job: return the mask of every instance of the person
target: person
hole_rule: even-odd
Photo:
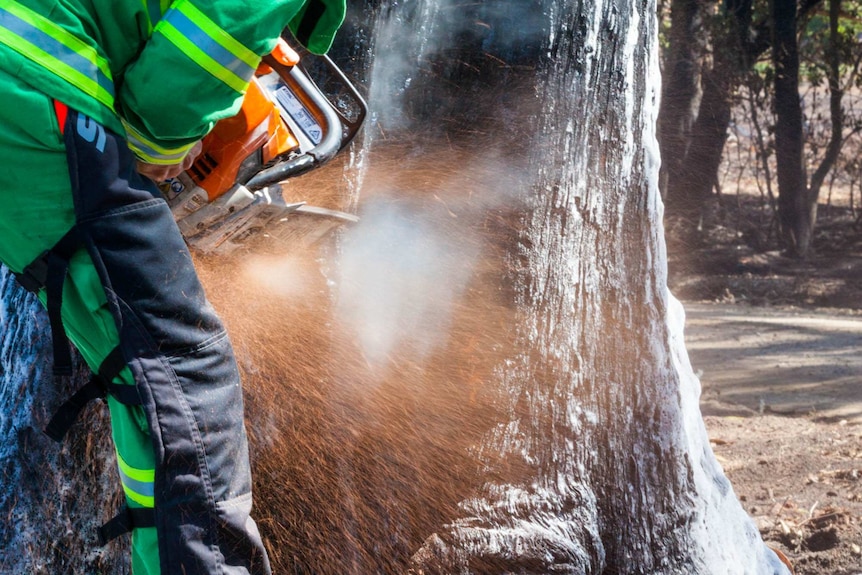
[[[95,376],[57,412],[46,431],[60,439],[88,399],[106,396],[125,508],[99,531],[103,542],[131,530],[134,575],[270,574],[267,554],[251,516],[251,482],[239,376],[231,345],[195,274],[191,258],[155,182],[183,170],[199,149],[199,141],[218,120],[235,114],[261,57],[270,51],[287,25],[299,42],[314,53],[326,53],[345,16],[347,0],[4,0],[0,6],[0,163],[0,190],[5,204],[0,213],[0,260],[45,304],[52,324],[55,374],[71,373],[70,340]]]

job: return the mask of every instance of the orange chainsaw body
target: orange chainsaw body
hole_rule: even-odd
[[[338,102],[350,102],[353,113],[343,113],[312,79],[297,53],[281,39],[273,52],[264,58],[248,88],[239,111],[235,116],[221,120],[203,140],[201,153],[185,172],[161,184],[162,191],[182,234],[190,246],[203,252],[227,255],[241,248],[254,238],[281,238],[284,242],[299,246],[324,237],[328,230],[356,220],[355,216],[334,210],[309,206],[302,202],[286,202],[281,192],[289,179],[323,165],[347,145],[360,128],[367,113],[367,105],[343,73],[325,56],[310,58],[315,70],[339,90]]]
[[[259,83],[254,79],[250,84],[243,100],[240,111],[235,116],[219,121],[213,129],[202,141],[202,152],[188,173],[195,184],[206,191],[209,201],[213,201],[231,189],[240,179],[240,169],[256,151],[260,149],[260,165],[245,165],[246,169],[253,173],[299,149],[299,143],[283,119],[276,104],[264,94]],[[288,67],[299,63],[299,56],[281,40],[272,55]],[[272,73],[272,69],[263,63],[258,72],[262,74]]]

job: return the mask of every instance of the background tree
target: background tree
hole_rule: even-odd
[[[859,58],[853,58],[848,47],[857,42],[852,37],[848,39],[846,25],[842,31],[841,18],[842,0],[830,0],[827,18],[817,15],[808,22],[806,28],[812,39],[805,42],[810,45],[805,80],[815,88],[808,92],[813,94],[825,76],[828,93],[828,121],[825,120],[815,101],[810,107],[809,124],[827,123],[829,127],[826,142],[818,142],[816,130],[810,130],[807,138],[803,128],[803,112],[800,94],[800,59],[795,30],[800,27],[795,21],[794,6],[776,1],[773,6],[774,36],[773,63],[775,71],[776,158],[779,187],[778,212],[784,247],[791,255],[802,258],[809,253],[816,223],[818,201],[823,183],[838,161],[844,142],[859,128],[851,126],[849,133],[845,133],[845,116],[843,104],[844,83],[854,83]],[[809,181],[806,166],[817,160],[818,148],[825,149]]]
[[[704,62],[699,80],[702,94],[691,131],[684,134],[666,131],[666,118],[675,116],[674,108],[680,104],[673,101],[663,104],[659,118],[660,134],[663,150],[663,162],[668,155],[681,152],[678,157],[670,156],[665,194],[670,217],[680,217],[688,227],[696,225],[704,202],[717,182],[719,165],[727,136],[730,121],[734,90],[756,51],[763,49],[759,36],[751,37],[753,13],[753,3],[749,0],[728,0],[719,6],[717,13],[710,13],[711,4],[701,5],[709,25],[700,27],[701,34],[708,34],[704,43],[709,45],[709,52],[700,55]],[[680,37],[672,31],[678,20],[672,15],[669,53],[671,58],[679,49],[674,44],[688,41],[685,36]],[[681,135],[685,136],[685,146],[678,146],[679,151],[667,147],[667,140],[679,139]],[[675,86],[674,70],[667,70],[665,74],[666,81]],[[688,53],[693,54],[692,48],[688,48]]]
[[[661,172],[661,185],[663,192],[667,192],[669,179],[676,185],[684,170],[686,154],[691,135],[691,127],[697,117],[697,111],[701,93],[700,80],[706,37],[704,23],[706,8],[701,0],[671,0],[668,15],[664,16],[663,23],[667,24],[666,39],[667,44],[663,65],[663,81],[658,130],[662,161]]]
[[[799,59],[796,36],[797,32],[797,11],[796,0],[770,0],[772,27],[772,57],[775,69],[774,81],[776,124],[775,132],[779,215],[785,244],[791,248],[791,252],[797,255],[805,254],[810,244],[810,232],[814,221],[813,205],[808,196],[807,177],[803,157],[802,111],[799,100]]]
[[[685,227],[691,231],[697,224],[704,204],[718,180],[718,172],[729,130],[734,105],[739,103],[737,95],[740,86],[752,72],[753,68],[773,44],[772,27],[772,13],[767,5],[756,4],[750,0],[729,0],[720,4],[715,14],[708,19],[711,25],[704,27],[707,37],[700,82],[703,94],[697,109],[697,117],[686,138],[682,158],[672,157],[668,159],[668,169],[664,192],[670,218],[679,217]],[[674,112],[670,103],[662,108],[659,121],[662,128],[660,139],[663,147],[674,153],[668,142],[679,136],[665,129],[665,118],[673,118]],[[806,22],[821,0],[802,0],[797,7],[794,3],[794,21]],[[672,17],[671,32],[668,36],[669,47],[664,60],[672,62],[675,53],[681,49],[673,46],[686,38],[672,32],[676,20]],[[675,86],[674,71],[665,69],[665,81]],[[798,89],[788,96],[782,84],[783,97],[798,98]],[[786,1],[781,15],[788,14]],[[787,54],[785,47],[774,54]],[[764,116],[769,115],[766,110],[760,110]],[[786,157],[795,157],[791,151]],[[782,180],[793,181],[782,176]],[[784,166],[788,171],[794,168]]]

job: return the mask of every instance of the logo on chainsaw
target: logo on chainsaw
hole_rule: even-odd
[[[169,200],[173,199],[186,189],[186,185],[178,178],[171,178],[158,183],[158,188],[166,197]]]
[[[180,180],[172,177],[169,181],[171,194],[179,194],[186,188]]]

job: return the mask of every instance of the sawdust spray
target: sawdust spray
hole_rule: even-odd
[[[433,0],[369,10],[369,40],[366,75],[371,112],[363,133],[341,162],[298,179],[285,195],[290,199],[358,213],[360,220],[313,250],[270,249],[229,262],[200,261],[201,272],[210,297],[227,323],[243,370],[255,479],[256,516],[278,573],[358,574],[406,572],[411,557],[431,533],[442,532],[444,522],[457,515],[457,505],[476,490],[481,470],[473,449],[498,420],[499,369],[512,353],[510,328],[515,308],[512,270],[520,265],[517,255],[524,194],[531,172],[517,124],[536,100],[531,78],[519,86],[515,67],[491,54],[489,21],[470,16],[449,0]],[[523,23],[543,19],[515,2],[498,2],[508,23],[493,27],[499,43],[503,29],[518,30],[521,47],[530,31]],[[453,38],[462,33],[477,35],[469,51],[481,60],[451,52]],[[477,88],[467,94],[451,80],[454,65],[463,85]]]
[[[508,347],[509,295],[501,278],[509,264],[501,246],[515,237],[513,204],[509,194],[518,181],[496,157],[473,162],[469,169],[445,172],[438,168],[464,158],[454,149],[412,159],[379,157],[366,177],[367,198],[360,204],[360,222],[326,245],[300,253],[272,250],[231,261],[202,260],[198,263],[208,293],[229,327],[243,372],[255,478],[256,515],[278,573],[393,573],[403,570],[424,538],[435,531],[473,487],[477,470],[468,450],[488,429],[494,410],[493,386],[488,384]]]

